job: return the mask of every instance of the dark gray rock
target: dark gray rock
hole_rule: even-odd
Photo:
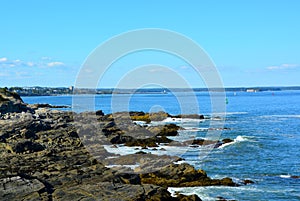
[[[0,88],[0,116],[7,113],[14,112],[20,112],[30,110],[32,110],[26,106],[23,101],[18,94],[11,92],[4,88]]]
[[[43,190],[46,187],[43,183],[36,179],[29,180],[24,178],[22,178],[19,176],[14,176],[16,177],[12,177],[4,178],[0,179],[0,196],[1,200],[20,200],[26,198],[34,198],[38,199],[40,196],[38,192]]]

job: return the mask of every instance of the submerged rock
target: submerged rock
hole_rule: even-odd
[[[256,183],[254,181],[247,179],[245,181],[244,179],[242,183],[245,185],[252,184]]]

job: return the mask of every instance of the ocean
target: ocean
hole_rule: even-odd
[[[267,91],[254,93],[240,92],[227,92],[226,115],[220,115],[225,121],[225,127],[230,129],[223,130],[219,139],[230,138],[235,140],[231,143],[213,150],[204,158],[198,158],[202,148],[190,148],[182,152],[177,148],[170,148],[165,151],[157,151],[153,154],[160,154],[179,155],[198,169],[204,169],[210,177],[215,178],[231,177],[237,182],[247,179],[254,180],[254,184],[237,187],[200,187],[178,188],[169,188],[170,192],[178,191],[184,194],[197,194],[202,200],[216,200],[216,196],[237,200],[284,200],[293,201],[300,200],[300,178],[294,178],[300,174],[300,91]],[[211,113],[211,101],[208,93],[204,92],[195,93],[197,105],[192,104],[194,102],[188,93],[146,94],[136,94],[132,96],[128,94],[102,95],[91,96],[95,101],[95,106],[84,106],[84,102],[73,106],[74,111],[83,111],[88,108],[96,110],[100,109],[107,113],[125,109],[135,111],[153,112],[162,110],[171,114],[180,114],[183,106],[185,113],[192,114],[196,111],[209,117]],[[174,122],[186,128],[172,139],[179,140],[184,140],[194,137],[205,137],[211,121],[218,121],[218,119],[209,119],[202,121],[189,120]],[[25,103],[48,103],[54,105],[72,105],[72,96],[43,96],[39,97],[22,97]],[[134,151],[124,147],[127,154]],[[115,101],[112,109],[112,97]]]

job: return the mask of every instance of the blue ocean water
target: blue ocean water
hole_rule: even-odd
[[[226,95],[228,100],[225,126],[231,129],[222,131],[221,139],[226,138],[235,139],[234,143],[211,151],[207,157],[203,159],[199,159],[199,153],[193,150],[181,156],[197,168],[201,168],[205,170],[210,177],[217,178],[230,177],[238,181],[249,179],[255,182],[254,184],[238,187],[209,187],[175,188],[169,189],[179,191],[186,194],[191,194],[196,193],[204,200],[215,200],[217,196],[221,196],[227,199],[244,200],[300,200],[300,179],[291,176],[300,176],[300,91],[277,91],[273,92],[259,92],[255,93],[237,92],[227,92]],[[211,111],[211,104],[209,94],[204,92],[200,92],[195,94],[198,102],[197,106],[193,105],[192,97],[185,93],[171,94],[157,94],[113,95],[116,101],[115,108],[125,109],[121,105],[127,105],[125,101],[129,100],[127,109],[137,111],[143,111],[145,112],[163,110],[172,114],[177,114],[181,113],[181,105],[182,99],[187,106],[185,110],[186,113],[195,113],[196,110],[203,114],[210,115]],[[72,96],[46,96],[44,97],[22,97],[25,102],[30,103],[49,103],[55,105],[67,105],[72,106]],[[94,109],[102,109],[106,114],[112,111],[111,105],[112,95],[98,95],[94,97],[95,103]],[[195,123],[191,122],[189,126],[193,127],[204,128],[209,126],[209,122]],[[191,131],[190,135],[205,136],[205,131],[200,130],[196,131]],[[74,105],[75,109],[85,110],[84,104]]]

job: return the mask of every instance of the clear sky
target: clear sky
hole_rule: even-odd
[[[182,34],[196,41],[209,55],[216,65],[222,77],[225,86],[300,86],[300,0],[255,0],[249,1],[235,0],[191,0],[187,1],[171,0],[154,0],[150,1],[142,0],[113,0],[109,1],[97,0],[76,1],[58,0],[45,1],[37,0],[2,0],[0,8],[0,86],[73,86],[82,63],[94,48],[115,35],[131,30],[146,28],[159,28],[171,30]],[[193,87],[202,87],[192,75],[185,72],[185,64],[175,59],[166,64],[179,69],[179,73],[186,73],[190,82]],[[161,55],[153,53],[150,59],[145,56],[137,55],[140,60],[139,64],[156,63],[161,62]],[[120,74],[117,64],[111,71],[112,79],[107,79],[101,87],[108,87],[113,86],[114,74]],[[136,65],[134,59],[125,59],[119,66],[126,66],[127,71]]]

